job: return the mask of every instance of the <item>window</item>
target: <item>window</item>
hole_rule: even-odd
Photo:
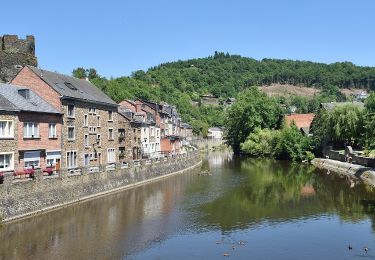
[[[84,136],[84,145],[85,147],[89,147],[89,136],[90,135],[86,134]]]
[[[99,134],[97,134],[97,145],[100,146],[101,146],[101,135]]]
[[[46,156],[47,166],[56,166],[58,164],[60,167],[61,153],[60,151],[49,151],[51,152],[46,152]]]
[[[114,133],[113,129],[109,128],[108,131],[108,139],[110,140],[114,140]]]
[[[75,140],[75,127],[73,126],[69,126],[68,129],[68,140]]]
[[[156,136],[159,137],[159,130],[157,130],[156,133],[157,133]]]
[[[64,82],[64,83],[69,89],[74,90],[76,91],[77,89],[72,83],[68,82]]]
[[[108,148],[107,151],[107,161],[108,163],[112,163],[115,162],[115,149],[113,148]]]
[[[119,129],[119,141],[121,142],[125,140],[125,129]]]
[[[57,134],[56,123],[50,123],[49,126],[49,138],[56,138],[57,136]]]
[[[13,138],[14,136],[13,125],[13,121],[0,121],[0,138]]]
[[[92,108],[92,113],[96,115],[97,114],[96,109],[97,108]]]
[[[91,158],[90,154],[84,154],[84,166],[86,166],[86,167],[90,165],[90,156]]]
[[[77,166],[77,152],[75,151],[70,151],[68,152],[67,153],[67,168],[76,168]]]
[[[84,127],[87,127],[89,123],[88,122],[88,116],[86,113],[84,116]]]
[[[91,134],[95,134],[97,131],[97,127],[89,127],[89,133]]]
[[[39,136],[39,127],[38,123],[24,123],[24,138],[38,138]]]
[[[40,166],[40,151],[30,151],[28,152],[24,152],[24,168],[30,168],[34,167],[35,168],[39,168]]]
[[[97,116],[97,127],[100,127],[100,116]]]
[[[113,121],[113,111],[108,111],[108,121]]]
[[[88,112],[89,110],[89,114],[92,114],[93,113],[93,109],[91,108],[89,108]]]
[[[75,116],[75,106],[70,104],[68,105],[67,106],[67,117],[72,118],[76,117]]]
[[[2,171],[13,170],[14,168],[13,153],[3,153],[1,154],[0,155],[0,171]]]

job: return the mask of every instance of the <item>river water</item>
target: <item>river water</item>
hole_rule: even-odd
[[[170,177],[166,179],[27,219],[4,225],[0,228],[0,259],[180,259],[221,259],[226,257],[236,259],[352,259],[375,258],[375,192],[368,186],[357,184],[351,188],[348,179],[316,170],[311,166],[262,159],[234,158],[227,152],[209,153],[202,166],[203,172],[210,170],[210,174],[200,174],[201,170]],[[366,255],[363,249],[364,245],[370,249]],[[354,250],[348,250],[349,243]]]

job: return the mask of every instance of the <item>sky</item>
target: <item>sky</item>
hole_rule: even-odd
[[[339,61],[350,61],[361,66],[375,66],[375,0],[369,0],[230,0],[105,0],[47,0],[27,0],[9,1],[1,0],[0,34],[16,34],[23,38],[30,33],[36,37],[36,52],[40,68],[70,74],[75,67],[96,68],[99,74],[108,77],[129,76],[133,71],[146,69],[164,62],[211,56],[216,50],[258,59],[273,58],[314,61],[328,63]]]

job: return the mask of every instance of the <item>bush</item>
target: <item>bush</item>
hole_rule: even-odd
[[[241,151],[247,154],[255,156],[271,156],[272,154],[273,146],[272,148],[274,138],[277,132],[278,131],[273,131],[269,129],[266,129],[256,128],[253,133],[250,133],[245,142],[241,144]]]
[[[273,153],[275,158],[279,159],[296,161],[300,161],[307,160],[310,154],[306,153],[311,151],[311,146],[309,137],[305,136],[301,132],[296,126],[297,125],[293,124],[289,127],[285,127],[281,130],[280,134],[275,136],[274,143],[274,151]]]

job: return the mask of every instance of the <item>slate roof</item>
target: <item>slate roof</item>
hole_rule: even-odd
[[[58,110],[44,100],[30,89],[23,87],[16,86],[8,84],[0,84],[0,93],[2,102],[0,101],[3,105],[8,106],[10,105],[11,109],[15,107],[18,111],[37,112],[41,113],[62,114]],[[19,90],[24,90],[29,91],[29,98],[27,99],[19,94]]]
[[[2,95],[0,93],[0,111],[19,111],[19,109],[12,103]]]
[[[113,106],[117,106],[117,104],[110,98],[99,89],[87,80],[81,79],[76,78],[65,75],[36,68],[32,66],[28,66],[31,70],[50,86],[64,98],[68,98],[75,99],[102,104]]]
[[[125,107],[120,107],[122,106],[118,107],[118,113],[127,119],[131,121],[133,117],[134,112],[129,109]]]

